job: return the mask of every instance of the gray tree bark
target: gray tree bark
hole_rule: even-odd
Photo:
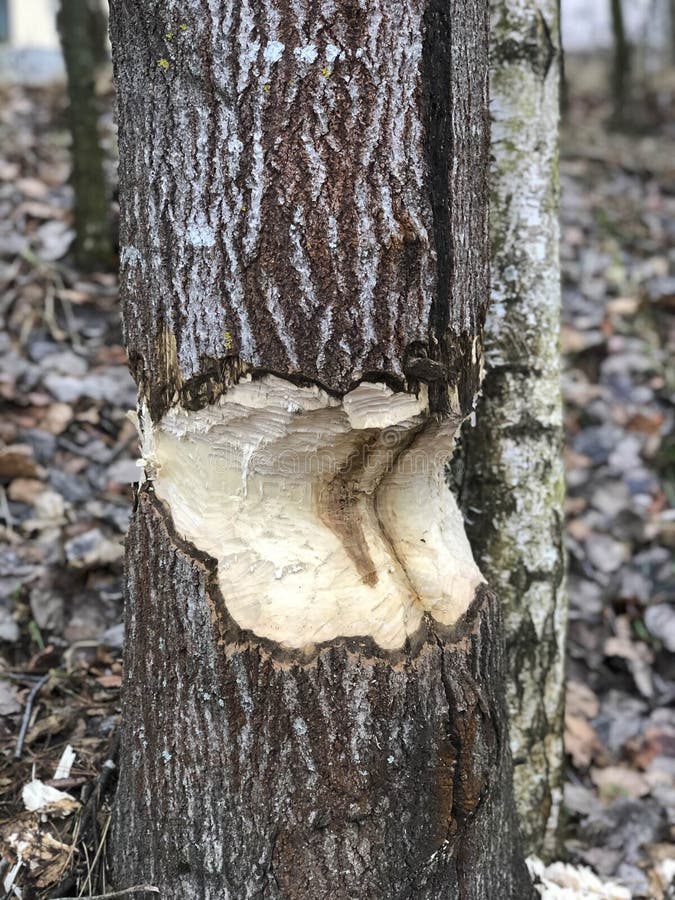
[[[507,642],[508,698],[511,745],[515,763],[515,792],[526,849],[546,857],[555,853],[562,793],[562,722],[567,605],[564,591],[562,421],[560,378],[560,276],[558,242],[559,25],[557,0],[493,0],[491,39],[492,166],[491,173],[492,303],[485,325],[486,373],[473,427],[468,421],[463,428],[462,500],[471,543],[482,571],[504,604]]]
[[[165,898],[289,898],[518,898],[532,896],[515,819],[504,688],[501,610],[472,559],[457,506],[444,484],[443,469],[459,424],[472,408],[481,370],[481,333],[488,297],[487,166],[487,8],[482,0],[323,3],[215,0],[200,3],[112,0],[111,29],[119,101],[122,292],[127,346],[137,383],[146,480],[140,489],[127,544],[127,640],[120,781],[111,850],[118,887],[153,882]]]

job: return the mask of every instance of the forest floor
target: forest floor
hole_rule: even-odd
[[[0,873],[8,897],[20,885],[25,899],[107,890],[103,848],[109,824],[121,680],[123,539],[132,504],[132,482],[138,478],[136,433],[126,414],[135,404],[134,386],[124,361],[115,275],[74,271],[65,258],[73,233],[67,133],[61,89],[0,88],[0,357],[0,734]],[[675,368],[669,364],[675,353],[675,164],[672,123],[654,128],[649,137],[607,136],[604,105],[586,97],[573,102],[564,133],[561,167],[562,217],[564,394],[566,403],[570,622],[567,717],[564,857],[629,889],[588,896],[672,898],[669,888],[675,877],[675,509]],[[110,113],[102,120],[113,182],[114,132]]]

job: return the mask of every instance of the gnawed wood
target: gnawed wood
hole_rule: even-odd
[[[172,409],[155,428],[148,415],[142,417],[144,460],[156,494],[167,503],[178,533],[217,561],[220,588],[230,614],[241,627],[286,646],[299,648],[344,636],[370,636],[384,649],[400,648],[419,629],[425,612],[444,625],[453,625],[469,608],[482,577],[472,558],[459,510],[444,481],[444,467],[451,453],[459,417],[441,424],[430,419],[426,389],[417,396],[394,392],[385,385],[364,383],[340,400],[315,387],[298,387],[273,375],[254,381],[240,382],[215,404],[197,412]]]

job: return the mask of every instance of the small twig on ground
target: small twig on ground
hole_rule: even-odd
[[[84,775],[82,776],[75,776],[62,779],[53,778],[43,781],[46,785],[57,788],[63,791],[67,791],[73,789],[81,787],[90,781],[90,776]]]
[[[41,676],[28,674],[29,673],[15,672],[0,672],[0,679],[4,679],[23,682],[27,684],[32,685],[39,681]]]
[[[7,527],[10,531],[14,530],[14,522],[8,502],[6,492],[4,486],[0,486],[0,514],[5,521]]]
[[[73,347],[80,350],[84,347],[77,328],[77,322],[71,302],[61,293],[59,297],[62,307],[67,330]]]
[[[108,756],[100,772],[87,797],[82,799],[84,804],[79,822],[77,839],[85,839],[90,823],[95,821],[96,814],[103,795],[113,774],[116,770],[116,760],[119,750],[120,736],[118,731],[113,738]]]
[[[60,328],[57,321],[55,306],[55,297],[52,288],[48,287],[45,292],[43,318],[47,326],[52,337],[57,342],[63,342],[67,336],[67,332]]]
[[[91,878],[105,845],[106,840],[111,821],[111,816],[108,817],[102,831],[100,841],[93,859],[90,864],[87,857],[87,865],[88,869],[87,876],[91,891]]]
[[[89,851],[86,842],[82,842],[82,849],[84,853],[85,858],[85,862],[87,870],[86,879],[86,885],[89,892],[90,897],[93,890],[92,877],[92,867],[89,860]],[[80,890],[82,893],[82,888]]]
[[[18,759],[22,756],[23,747],[31,716],[33,707],[35,700],[41,689],[45,685],[49,679],[50,676],[48,672],[46,675],[42,676],[39,680],[33,687],[28,695],[26,702],[22,721],[14,753],[14,758]]]
[[[146,892],[153,893],[160,893],[159,888],[151,885],[139,885],[121,890],[103,894],[78,897],[74,896],[70,897],[61,897],[53,898],[53,900],[109,900],[134,893]]]

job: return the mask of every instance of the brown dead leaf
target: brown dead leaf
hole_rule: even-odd
[[[564,505],[564,509],[566,516],[578,516],[586,510],[588,506],[588,500],[584,497],[568,497],[565,498]]]
[[[54,435],[61,434],[71,422],[73,415],[72,407],[65,403],[58,402],[51,403],[41,421],[41,427],[45,430]]]
[[[668,900],[672,895],[670,890],[675,880],[675,844],[669,843],[659,843],[646,846],[647,852],[654,866],[649,872],[649,884],[650,890],[649,897],[653,900]]]
[[[39,468],[34,458],[32,446],[25,444],[13,444],[0,449],[0,479],[7,480],[18,478],[37,478],[40,472]]]
[[[675,757],[675,733],[671,730],[666,730],[658,728],[650,728],[645,731],[644,735],[628,740],[625,745],[625,753],[634,766],[642,770],[647,770],[654,759],[660,756]]]
[[[18,206],[14,212],[14,216],[26,215],[36,219],[44,220],[59,219],[64,218],[68,213],[62,208],[48,203],[36,201],[25,201]]]
[[[48,189],[44,182],[36,178],[28,177],[18,179],[15,183],[16,189],[22,194],[32,199],[41,199],[47,195]]]
[[[638,652],[637,645],[628,638],[617,636],[608,637],[604,644],[604,654],[608,657],[617,657],[638,662],[641,658]]]
[[[586,335],[581,331],[567,324],[563,324],[561,328],[561,346],[563,354],[572,354],[577,353],[585,349],[587,345]]]
[[[68,289],[64,288],[56,292],[56,296],[61,300],[65,300],[75,305],[79,305],[92,302],[93,297],[89,292],[73,289]]]
[[[43,161],[38,167],[38,172],[40,179],[44,181],[49,187],[57,187],[67,182],[70,171],[70,166],[68,162],[51,160]]]
[[[575,768],[587,768],[593,759],[601,757],[604,752],[604,748],[593,726],[584,717],[572,715],[568,713],[565,717],[565,724],[564,743],[565,751],[571,758]]]
[[[119,345],[111,345],[109,346],[103,346],[98,349],[93,359],[95,365],[127,365],[127,355],[125,349]]]
[[[96,680],[98,684],[105,688],[112,689],[117,689],[121,687],[121,683],[122,679],[120,674],[111,674],[97,677]]]
[[[567,470],[578,468],[582,469],[590,467],[592,465],[592,461],[590,457],[586,455],[567,448],[564,451],[565,466]]]
[[[567,524],[567,532],[576,540],[582,542],[587,541],[592,534],[592,530],[589,526],[582,518],[570,519]]]
[[[604,767],[602,768],[591,768],[590,773],[593,783],[598,787],[600,795],[603,800],[610,801],[622,797],[629,797],[635,799],[648,795],[650,791],[650,786],[644,777],[633,769],[622,765]]]
[[[628,430],[635,431],[651,435],[659,434],[665,421],[665,414],[660,410],[649,410],[647,411],[641,411],[631,416],[627,423]]]
[[[56,839],[47,831],[37,824],[33,829],[19,830],[10,834],[7,841],[7,845],[16,858],[20,854],[24,863],[28,868],[37,887],[48,887],[59,881],[71,857],[71,846]]]
[[[580,716],[589,719],[595,718],[599,712],[599,701],[596,695],[591,688],[579,681],[569,680],[566,686],[566,709],[569,714],[573,716]]]
[[[8,498],[13,501],[33,505],[39,495],[45,491],[45,486],[40,480],[29,478],[15,478],[9,485],[7,492]]]
[[[610,299],[606,302],[606,308],[609,314],[619,316],[631,316],[636,314],[640,306],[640,302],[638,298],[634,297],[623,296]]]
[[[10,162],[6,160],[0,160],[0,181],[15,181],[20,171],[20,166],[16,163]]]
[[[53,644],[49,644],[34,654],[27,662],[27,670],[30,672],[45,673],[58,664],[60,657],[60,653]],[[44,693],[48,692],[45,689]]]
[[[653,651],[647,644],[641,641],[633,641],[626,630],[622,625],[623,620],[628,621],[626,616],[619,616],[616,621],[618,634],[606,640],[603,647],[605,656],[625,659],[628,668],[641,694],[646,697],[652,697],[654,692],[651,667],[654,657]]]
[[[72,718],[71,712],[62,711],[58,713],[53,713],[38,720],[28,732],[26,738],[26,744],[30,745],[44,735],[57,735],[66,729],[70,725]]]
[[[615,621],[615,635],[608,638],[604,644],[604,652],[606,656],[620,657],[632,662],[645,664],[653,662],[653,653],[650,647],[642,641],[633,640],[632,626],[629,617],[625,615],[619,615]]]

